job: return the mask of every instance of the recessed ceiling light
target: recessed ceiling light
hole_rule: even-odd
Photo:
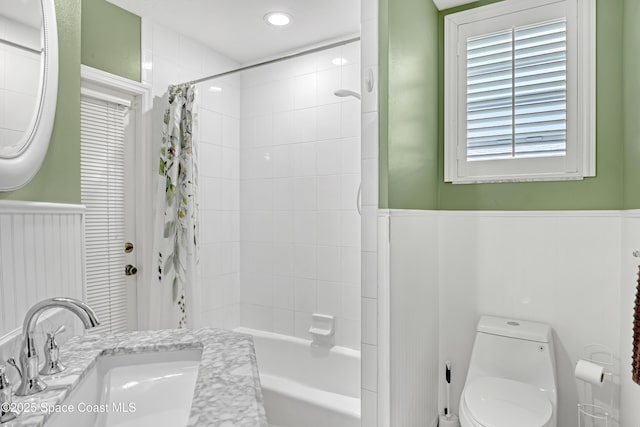
[[[214,92],[222,92],[222,88],[220,87],[214,86],[210,86],[209,89],[209,91]]]
[[[288,25],[291,21],[291,17],[289,14],[281,12],[268,12],[264,17],[265,21],[270,24],[276,26],[284,26]]]
[[[348,62],[345,58],[341,57],[337,57],[332,60],[332,63],[337,66],[344,65]]]

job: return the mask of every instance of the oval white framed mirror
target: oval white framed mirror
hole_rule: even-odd
[[[0,82],[0,97],[3,101],[0,111],[0,191],[9,191],[17,189],[25,185],[36,175],[42,164],[47,153],[55,117],[58,83],[58,43],[56,18],[54,0],[25,0],[21,1],[0,1],[0,72],[5,77]]]

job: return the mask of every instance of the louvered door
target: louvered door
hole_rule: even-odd
[[[127,181],[129,165],[127,153],[132,143],[129,128],[129,108],[125,104],[87,96],[81,98],[81,199],[86,208],[85,242],[86,246],[86,275],[87,303],[95,310],[101,321],[101,325],[95,332],[121,332],[135,328],[134,314],[130,308],[135,306],[135,276],[125,276],[128,255],[125,252],[125,244],[134,233],[132,229],[134,218],[131,183]]]

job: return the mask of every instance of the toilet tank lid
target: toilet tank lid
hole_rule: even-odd
[[[478,324],[477,331],[495,335],[521,339],[531,341],[548,343],[551,339],[551,327],[547,324],[514,319],[489,316],[482,316]]]

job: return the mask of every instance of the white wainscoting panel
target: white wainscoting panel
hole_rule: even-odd
[[[578,424],[576,406],[578,402],[591,403],[591,390],[573,377],[574,367],[585,346],[597,343],[610,347],[618,359],[620,344],[620,264],[621,254],[621,211],[485,212],[453,212],[441,211],[439,215],[438,235],[421,234],[421,240],[438,240],[438,259],[440,303],[440,368],[446,359],[451,360],[453,369],[451,393],[452,407],[456,413],[466,377],[478,319],[484,314],[550,323],[554,330],[559,398],[558,426],[574,426]],[[593,390],[596,402],[605,391],[613,391],[615,400],[609,427],[618,427],[619,380],[616,374],[613,386],[608,383],[603,389]],[[441,402],[443,395],[443,382],[441,377]],[[625,423],[624,427],[638,425]],[[623,367],[629,363],[623,360]]]
[[[46,298],[61,296],[84,299],[84,207],[80,205],[72,205],[26,202],[0,201],[0,338],[21,327],[26,312],[35,303]]]
[[[427,237],[437,235],[438,223],[438,214],[434,212],[416,211],[392,211],[390,221],[390,294],[388,299],[390,308],[390,426],[426,426],[435,425],[438,414],[438,332],[439,319],[438,296],[438,248],[437,239]]]
[[[620,426],[640,426],[640,413],[638,406],[640,399],[640,385],[633,382],[631,374],[633,331],[633,312],[640,259],[633,256],[632,252],[640,250],[640,210],[625,211],[622,221],[621,283],[620,301],[621,305],[620,317],[620,377],[621,393]]]

